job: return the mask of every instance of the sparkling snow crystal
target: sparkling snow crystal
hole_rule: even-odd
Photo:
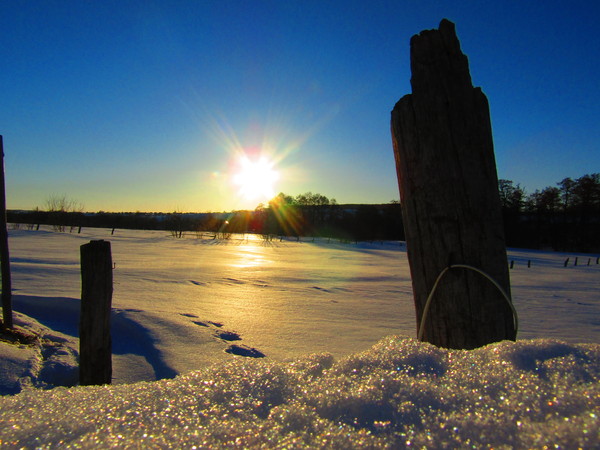
[[[242,358],[167,380],[113,386],[60,388],[49,391],[28,390],[14,396],[0,398],[0,446],[11,448],[46,446],[120,447],[139,446],[178,448],[185,446],[210,447],[277,447],[326,446],[340,448],[367,447],[502,447],[527,448],[557,445],[564,448],[593,447],[600,445],[600,344],[568,344],[554,340],[530,340],[498,343],[472,351],[443,350],[406,337],[386,337],[368,351],[335,362],[329,354],[317,354],[285,363]]]

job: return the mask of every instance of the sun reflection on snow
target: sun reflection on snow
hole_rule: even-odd
[[[230,264],[231,267],[240,268],[248,268],[264,266],[266,264],[270,262],[265,256],[265,248],[261,245],[258,237],[254,235],[247,235],[246,243],[238,246],[234,255],[236,259]]]

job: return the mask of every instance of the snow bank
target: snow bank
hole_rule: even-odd
[[[278,447],[311,446],[345,448],[377,446],[398,448],[427,446],[441,448],[496,446],[527,448],[555,445],[567,448],[600,446],[600,344],[569,344],[555,340],[537,340],[499,343],[471,351],[447,351],[406,337],[386,337],[369,350],[335,362],[329,354],[317,354],[285,363],[236,357],[229,362],[167,380],[98,387],[57,388],[50,391],[29,390],[11,397],[0,398],[0,443],[3,447],[72,446],[97,447],[118,446],[179,448],[185,446],[205,446]]]
[[[56,386],[75,386],[79,383],[78,354],[78,340],[48,328],[42,325],[34,319],[18,312],[13,312],[14,324],[23,331],[39,336],[38,340],[29,345],[21,344],[13,344],[0,341],[0,395],[12,395],[29,388],[50,389]]]

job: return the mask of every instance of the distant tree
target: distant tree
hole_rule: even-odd
[[[541,191],[537,190],[527,198],[527,203],[529,211],[534,211],[540,214],[553,214],[559,211],[562,205],[561,200],[561,194],[559,189],[555,187],[547,187]]]
[[[301,206],[313,206],[336,205],[337,203],[336,199],[331,199],[321,194],[317,193],[313,193],[309,191],[303,194],[299,194],[289,202]],[[278,195],[284,195],[284,197],[291,198],[282,194]]]
[[[526,205],[527,215],[530,219],[525,223],[521,224],[522,229],[521,234],[526,236],[530,246],[539,247],[547,247],[556,248],[562,246],[562,235],[558,227],[557,218],[562,208],[560,193],[559,189],[555,187],[547,187],[541,191],[537,190],[527,197]]]
[[[45,201],[46,209],[48,213],[49,221],[55,231],[64,232],[67,225],[76,226],[75,222],[76,216],[80,215],[84,210],[83,204],[73,199],[68,198],[66,195],[52,195]]]
[[[261,234],[268,239],[269,233],[267,229],[268,214],[268,210],[263,203],[260,203],[255,209],[253,213],[250,218],[250,222],[248,226],[248,231],[257,234]]]
[[[170,231],[171,235],[176,238],[182,238],[184,234],[185,225],[183,216],[181,211],[176,210],[172,213],[168,214],[168,215],[165,221],[165,226],[168,231]]]
[[[275,234],[291,236],[298,236],[304,231],[304,226],[303,217],[297,205],[296,200],[292,197],[283,193],[280,193],[269,201],[265,228],[266,234]]]
[[[517,212],[521,211],[523,205],[525,194],[519,184],[515,185],[511,180],[501,179],[498,182],[499,193],[502,207],[504,211]]]
[[[511,180],[501,179],[498,182],[498,187],[502,210],[505,235],[507,242],[512,242],[512,245],[522,246],[526,243],[528,238],[524,233],[521,221],[523,207],[525,203],[525,193],[518,183],[516,186]]]
[[[557,184],[560,188],[561,195],[563,206],[565,211],[569,210],[572,205],[571,204],[572,194],[575,183],[571,178],[565,178]]]
[[[586,215],[593,214],[600,204],[600,174],[596,173],[582,176],[575,181],[572,188],[573,205]]]

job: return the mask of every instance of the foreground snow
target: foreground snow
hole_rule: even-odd
[[[546,445],[567,448],[600,446],[600,346],[595,344],[568,344],[553,340],[541,340],[499,343],[473,351],[446,351],[408,338],[388,337],[369,350],[334,362],[331,355],[317,353],[285,364],[237,357],[227,363],[158,382],[98,387],[59,388],[49,391],[26,391],[18,395],[0,398],[0,443],[6,447],[68,446],[101,447],[115,446],[180,448],[187,446],[289,447],[299,446],[347,448],[360,447],[489,447],[540,448]]]

